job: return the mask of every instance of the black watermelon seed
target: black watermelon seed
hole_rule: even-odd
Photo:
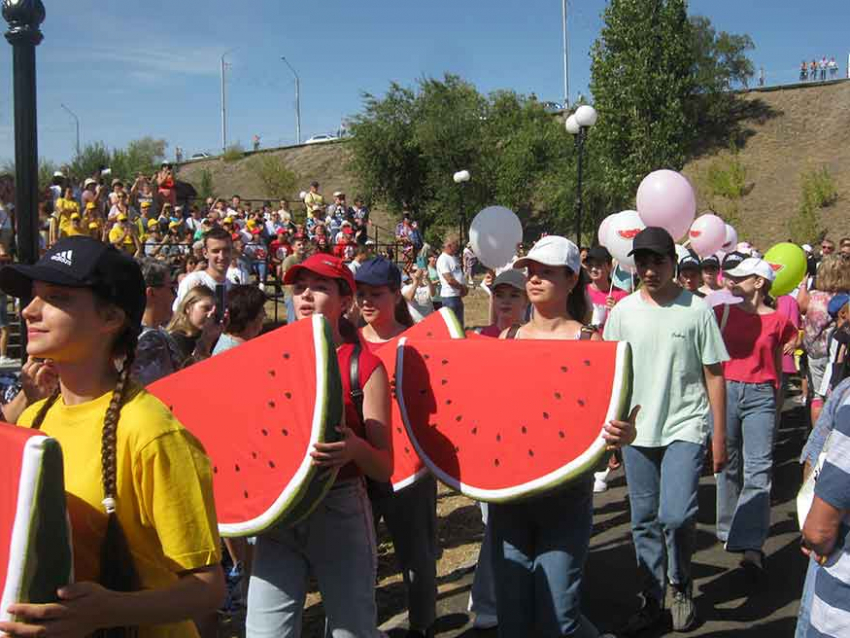
[[[498,467],[500,463],[498,459],[495,459],[494,462],[495,466],[497,466]]]
[[[430,422],[429,427],[433,428],[437,428],[437,424],[433,423],[431,423]]]
[[[272,369],[273,370],[269,370],[268,373],[271,377],[275,377],[276,373],[276,371]]]
[[[560,438],[565,438],[565,434],[564,431],[559,431],[559,434]]]
[[[425,334],[429,337],[432,337],[433,335],[434,334],[430,331]]]
[[[401,427],[397,427],[397,432],[400,433],[402,432],[402,428]]]
[[[547,412],[543,412],[543,416],[544,420],[548,420],[549,418],[549,414]]]
[[[525,434],[527,433],[527,429],[526,426],[522,426],[521,431],[524,435]]]
[[[284,353],[283,356],[284,359],[288,360],[290,358],[290,354],[288,353]]]
[[[583,362],[585,366],[590,366],[591,364],[592,363],[588,360],[584,360]]]
[[[497,442],[500,442],[501,440],[501,435],[499,434],[497,434],[496,439]]]
[[[459,447],[457,446],[455,446],[454,450],[456,451],[454,452],[459,452]]]
[[[270,400],[269,402],[268,400],[268,406],[273,409],[274,407],[275,409],[276,405],[274,401]]]
[[[449,382],[445,379],[442,379],[441,381],[441,385],[445,385]]]
[[[559,400],[563,397],[562,396],[559,392],[555,392],[554,397]]]
[[[567,366],[561,366],[561,368],[560,368],[563,373],[566,373],[568,370]]]
[[[240,467],[237,463],[235,466],[235,470],[236,472],[240,472]]]
[[[285,392],[284,395],[287,399],[291,399],[292,395],[291,392]]]
[[[528,453],[531,458],[532,456],[533,458],[534,454],[533,450],[529,450]]]
[[[257,452],[252,452],[252,458],[257,459],[258,457],[258,456]]]
[[[446,401],[446,405],[451,405],[452,401],[451,399],[447,399]]]
[[[477,427],[473,427],[471,432],[472,432],[473,435],[477,434]]]
[[[243,491],[243,495],[247,500],[248,496],[248,492],[247,491]]]
[[[173,405],[169,405],[169,411],[173,412],[174,408],[174,406]]]
[[[260,430],[264,436],[268,436],[268,434],[269,434],[267,429],[264,428]]]
[[[218,473],[218,469],[217,466],[214,466],[213,468],[213,472],[217,474]]]
[[[455,420],[457,421],[455,422],[460,422],[462,420],[462,416],[458,415],[460,416],[457,416]]]
[[[270,468],[274,469],[275,467],[275,465],[273,461],[269,461],[268,464]]]
[[[425,360],[429,360],[430,359],[430,355],[429,354],[425,354],[423,355]]]
[[[283,435],[284,436],[288,436],[288,434],[289,434],[287,429],[282,429],[281,432]]]
[[[427,389],[424,388],[420,390],[420,395],[424,395],[427,394]]]
[[[406,446],[405,446],[404,450],[406,454],[409,454],[410,452],[409,448]]]
[[[583,407],[585,405],[585,401],[581,399],[578,399],[578,404]]]
[[[448,364],[448,360],[447,359],[443,359],[441,362],[442,365],[444,365]]]

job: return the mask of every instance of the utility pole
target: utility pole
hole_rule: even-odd
[[[81,153],[80,146],[80,122],[78,116],[72,111],[64,104],[60,102],[60,106],[73,117],[75,121],[76,135],[76,142],[75,146],[76,152],[76,157],[79,158]]]
[[[282,61],[286,64],[293,74],[295,79],[295,90],[296,112],[296,140],[297,144],[301,144],[301,122],[300,99],[300,79],[296,71],[284,56],[281,56]]]
[[[227,135],[226,112],[226,69],[228,65],[225,61],[225,56],[233,50],[231,49],[221,54],[221,65],[220,69],[221,75],[221,127],[222,149],[223,154],[227,148]]]
[[[568,55],[568,41],[567,28],[568,24],[567,19],[567,0],[562,0],[563,54],[564,91],[564,112],[568,110],[570,105]]]

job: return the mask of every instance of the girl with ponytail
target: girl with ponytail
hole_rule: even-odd
[[[198,633],[190,619],[216,609],[224,595],[210,466],[202,448],[161,402],[129,379],[145,304],[145,286],[138,264],[112,247],[88,237],[72,237],[58,243],[34,266],[13,265],[0,270],[0,290],[30,301],[21,313],[27,324],[28,353],[32,358],[49,360],[59,379],[59,386],[47,399],[33,404],[17,419],[20,426],[39,429],[58,440],[63,448],[68,509],[72,527],[76,582],[58,590],[59,603],[12,605],[10,611],[18,622],[0,623],[0,632],[16,637],[65,635],[80,636],[197,638]]]

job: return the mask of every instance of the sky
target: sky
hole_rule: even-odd
[[[250,148],[253,135],[259,135],[263,148],[295,142],[295,96],[293,75],[280,59],[284,55],[301,77],[302,138],[336,131],[344,118],[361,111],[364,92],[382,96],[391,81],[413,87],[419,78],[454,73],[475,84],[482,93],[504,88],[538,96],[541,100],[564,101],[561,0],[364,0],[356,3],[349,0],[145,0],[45,0],[44,42],[37,48],[39,156],[61,163],[74,157],[75,122],[62,103],[79,117],[81,144],[101,141],[113,148],[147,135],[167,140],[169,157],[179,145],[186,157],[199,151],[217,153],[221,147],[220,57],[227,51],[227,140]],[[768,85],[796,82],[800,59],[835,55],[845,77],[850,46],[850,3],[845,0],[690,0],[689,13],[708,16],[718,30],[750,34],[756,46],[750,55],[757,67],[764,67]],[[606,0],[568,0],[570,99],[588,93],[590,48],[600,31]],[[0,162],[14,158],[12,47],[0,40]]]

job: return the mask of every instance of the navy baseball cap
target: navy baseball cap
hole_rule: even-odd
[[[690,269],[699,270],[701,267],[701,263],[699,258],[693,251],[689,251],[687,255],[682,258],[678,263],[678,267],[679,271],[686,269]]]
[[[839,293],[832,297],[828,304],[828,313],[833,319],[837,318],[838,314],[844,306],[850,303],[850,295],[843,293]]]
[[[401,286],[401,273],[397,266],[392,262],[384,257],[375,257],[363,262],[355,274],[355,281],[359,284],[363,284],[375,286],[381,286],[385,285],[397,287]]]
[[[45,253],[35,265],[14,264],[0,268],[0,290],[17,298],[31,297],[33,281],[75,288],[90,288],[100,297],[124,310],[133,326],[140,326],[146,303],[145,284],[140,266],[128,255],[105,243],[90,237],[72,236],[61,240]]]
[[[722,270],[727,271],[732,270],[745,260],[748,256],[738,251],[734,251],[727,254],[724,258],[722,264]]]
[[[720,268],[720,259],[715,255],[713,254],[706,257],[702,260],[701,264],[703,268],[707,267],[711,267]]]

